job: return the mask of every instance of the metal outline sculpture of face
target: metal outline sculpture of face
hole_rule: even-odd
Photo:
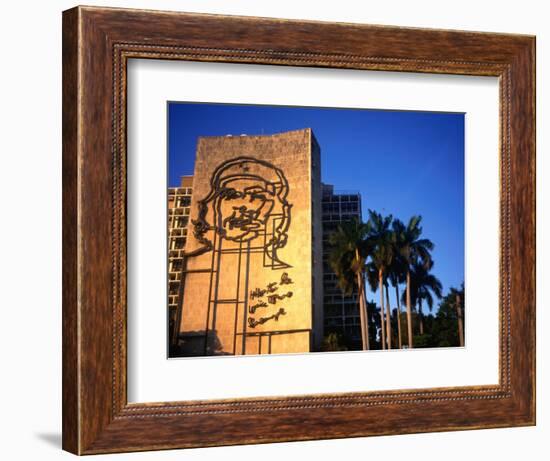
[[[258,232],[264,229],[275,206],[275,188],[260,177],[242,176],[223,180],[221,184],[221,190],[214,202],[218,217],[216,225],[219,233],[226,239],[238,242],[244,242],[252,240],[258,236]]]
[[[237,157],[221,164],[214,171],[210,181],[211,189],[207,196],[198,202],[198,218],[192,221],[194,228],[194,236],[203,246],[188,256],[200,254],[213,249],[212,241],[207,237],[207,231],[215,231],[221,238],[235,242],[246,243],[257,239],[271,224],[270,232],[271,236],[264,244],[264,253],[271,259],[273,267],[290,267],[277,257],[277,250],[286,246],[291,217],[291,206],[287,200],[289,189],[288,182],[282,170],[265,161],[249,157]]]

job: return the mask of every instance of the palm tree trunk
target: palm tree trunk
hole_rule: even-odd
[[[368,329],[368,320],[366,307],[364,285],[362,271],[358,271],[357,274],[358,294],[359,298],[359,305],[361,328],[362,346],[363,350],[368,350],[370,349]]]
[[[386,316],[387,335],[388,349],[392,349],[392,340],[391,319],[391,309],[390,305],[389,296],[388,284],[386,283],[385,287],[386,293],[386,308],[387,318]]]
[[[420,299],[418,300],[419,316],[419,322],[420,335],[423,335],[424,333],[423,316],[422,307],[422,303]]]
[[[462,313],[460,295],[456,294],[456,306],[458,322],[458,331],[459,341],[460,347],[464,347],[464,331],[463,326]]]
[[[400,350],[402,347],[402,343],[401,322],[401,309],[399,295],[399,287],[398,283],[396,283],[395,288],[396,293],[397,311],[397,316],[398,338],[398,346]]]
[[[413,348],[412,324],[411,305],[411,285],[410,272],[411,271],[407,270],[406,283],[407,283],[406,294],[406,302],[407,318],[408,340],[408,344],[409,348]]]
[[[383,273],[380,269],[379,272],[379,283],[380,299],[381,311],[380,309],[381,321],[381,348],[384,349],[386,348],[386,344],[385,329],[384,311],[384,307],[383,284]]]

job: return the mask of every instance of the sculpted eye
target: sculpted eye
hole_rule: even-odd
[[[219,194],[221,198],[227,200],[231,200],[241,198],[245,195],[243,193],[232,188],[225,188]]]
[[[251,202],[257,199],[262,201],[266,201],[267,200],[265,196],[265,195],[257,193],[252,193],[250,197],[250,202]]]
[[[264,201],[268,200],[265,189],[261,187],[255,186],[256,187],[251,187],[246,189],[246,194],[249,195],[249,201],[251,202],[255,200],[259,200]]]

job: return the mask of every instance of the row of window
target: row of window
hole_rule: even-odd
[[[323,213],[331,213],[350,212],[354,212],[359,213],[359,202],[348,202],[346,203],[322,203],[322,209]]]
[[[192,195],[192,188],[188,188],[181,187],[177,188],[170,188],[169,191],[169,195],[174,195],[174,193],[178,195]]]
[[[169,232],[170,239],[178,238],[187,236],[188,230],[187,228],[181,228],[183,229],[177,228],[171,228],[170,227]],[[171,220],[170,223],[171,225]]]
[[[179,272],[182,270],[183,264],[183,260],[181,259],[176,259],[169,261],[169,266],[168,271],[171,272]]]
[[[338,223],[347,221],[351,221],[357,218],[358,217],[358,213],[348,213],[344,214],[329,214],[323,215],[322,219],[323,223],[323,228],[327,222]]]
[[[176,216],[172,218],[174,221],[172,227],[177,228],[182,228],[187,227],[189,221],[189,217],[187,216]],[[170,223],[168,224],[171,224],[171,220]]]
[[[177,208],[190,206],[191,202],[191,196],[176,196],[175,205],[173,205]]]
[[[186,237],[177,237],[175,238],[171,238],[170,241],[170,250],[176,250],[183,249],[185,246],[186,241]]]
[[[190,208],[188,207],[180,207],[178,208],[173,208],[169,209],[169,214],[172,215],[189,215],[190,213]]]
[[[325,318],[325,326],[330,327],[343,327],[344,325],[348,326],[360,326],[360,317],[346,317],[345,319],[341,317],[329,318]]]
[[[354,295],[349,296],[345,296],[340,293],[339,295],[325,295],[323,299],[324,304],[338,304],[345,300],[351,300],[356,301],[356,299]]]
[[[340,194],[331,195],[325,194],[323,197],[323,202],[357,202],[360,200],[360,196],[356,194],[348,195],[349,194],[344,194],[340,195]]]
[[[359,315],[358,307],[357,303],[346,303],[342,304],[328,304],[324,305],[324,312],[326,317],[342,317],[355,316]]]

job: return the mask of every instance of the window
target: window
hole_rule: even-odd
[[[188,223],[188,216],[179,216],[177,217],[176,218],[176,223],[175,227],[182,228],[182,227],[186,227]]]
[[[343,213],[348,212],[348,213],[357,212],[358,210],[358,204],[357,202],[353,203],[354,202],[350,202],[346,203],[342,203],[342,211]]]
[[[180,259],[176,259],[178,260],[172,260],[170,263],[171,268],[169,268],[169,271],[174,272],[178,272],[182,270],[182,260]]]

